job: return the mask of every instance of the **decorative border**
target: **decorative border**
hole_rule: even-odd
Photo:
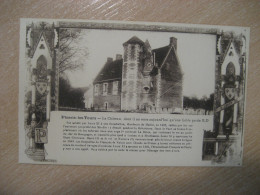
[[[249,28],[235,27],[222,27],[218,26],[198,25],[190,25],[187,27],[188,24],[181,24],[159,23],[127,22],[111,21],[89,21],[67,20],[56,20],[34,19],[21,19],[29,24],[29,22],[38,22],[43,21],[49,23],[53,23],[53,28],[57,30],[58,34],[60,28],[72,28],[93,29],[116,30],[141,31],[164,32],[182,33],[205,34],[215,35],[217,44],[216,45],[216,59],[215,72],[216,74],[215,79],[216,83],[215,90],[214,111],[220,110],[217,100],[216,100],[219,96],[221,90],[218,84],[220,78],[219,71],[223,62],[219,51],[219,47],[218,41],[227,34],[231,34],[232,35],[229,39],[230,42],[234,39],[233,35],[236,34],[236,35],[240,33],[242,37],[246,38],[245,41],[246,49],[246,53],[243,54],[244,60],[242,66],[243,77],[242,84],[242,91],[240,101],[242,100],[241,109],[242,116],[237,120],[240,124],[238,125],[241,133],[239,138],[234,138],[230,139],[217,137],[219,135],[209,139],[214,142],[218,142],[221,138],[223,142],[232,143],[235,141],[233,140],[241,141],[241,149],[243,145],[243,138],[245,105],[246,83],[247,67],[248,57],[249,35]],[[55,110],[58,110],[58,100],[59,78],[59,67],[55,67],[55,98]],[[214,112],[214,119],[215,117],[214,125],[214,133],[219,134],[219,130],[215,128],[218,122],[219,118],[217,112]],[[204,136],[204,142],[209,140]],[[57,64],[55,60],[54,62],[55,66]],[[53,51],[56,49],[52,47]],[[55,32],[53,35],[55,36]]]

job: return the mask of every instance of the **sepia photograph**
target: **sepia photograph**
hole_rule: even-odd
[[[186,114],[213,115],[213,110],[214,85],[215,77],[214,71],[215,61],[215,54],[214,50],[216,43],[215,36],[211,35],[206,35],[183,33],[153,32],[139,31],[72,29],[61,29],[60,34],[61,38],[59,50],[60,55],[59,64],[60,68],[59,87],[59,110],[72,111],[130,112],[149,113]],[[66,36],[68,34],[72,35],[70,37]]]

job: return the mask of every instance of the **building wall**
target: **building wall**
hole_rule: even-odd
[[[121,106],[120,101],[121,103],[121,99],[120,95],[108,95],[106,96],[102,96],[94,97],[94,109],[98,111],[120,111]],[[105,107],[105,103],[107,103],[107,108]]]
[[[157,94],[157,105],[156,107],[160,110],[156,112],[168,113],[181,112],[183,108],[183,97],[182,90],[183,92],[182,79],[182,72],[179,63],[173,49],[166,60],[165,64],[161,67],[160,74],[157,75],[158,90]]]
[[[117,80],[113,80],[108,82],[104,82],[94,84],[93,94],[94,92],[93,104],[94,110],[107,111],[120,111],[121,107],[121,84],[120,84],[121,82]],[[114,81],[118,81],[118,89],[117,94],[113,94],[113,83]],[[107,92],[105,92],[103,91],[103,87],[104,83],[108,84],[107,85]],[[95,89],[98,84],[98,90]]]
[[[146,59],[142,58],[144,51],[143,46],[137,43],[133,44],[129,43],[129,44],[124,45],[124,55],[122,71],[122,80],[120,84],[121,93],[117,96],[111,95],[112,82],[108,82],[108,90],[107,94],[103,94],[103,83],[99,83],[99,91],[96,95],[94,90],[94,107],[96,110],[108,110],[115,111],[119,110],[124,111],[133,111],[157,113],[168,113],[181,112],[183,107],[182,86],[182,72],[176,55],[172,49],[169,56],[168,56],[164,65],[156,76],[151,76],[143,72]],[[108,103],[108,107],[106,108],[106,102]]]
[[[182,91],[182,87],[181,83],[166,81],[166,80],[162,78],[161,81],[161,89],[160,106],[159,106],[162,110],[162,112],[171,113],[178,112],[182,110],[183,102]]]
[[[142,70],[143,70],[142,66],[144,65],[140,64],[139,67],[138,73],[137,90],[137,107],[140,112],[147,112],[153,108],[151,107],[155,107],[156,97],[156,82],[153,77],[149,76],[144,76]],[[154,84],[152,88],[151,82],[155,83]]]

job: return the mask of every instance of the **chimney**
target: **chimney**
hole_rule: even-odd
[[[113,58],[109,57],[107,58],[107,62],[112,62],[113,60]]]
[[[177,39],[174,37],[170,37],[170,45],[174,46],[175,50],[177,50]]]
[[[120,54],[116,54],[116,60],[121,60],[122,59],[122,55]]]

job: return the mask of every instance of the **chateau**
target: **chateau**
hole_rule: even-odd
[[[148,40],[144,42],[135,36],[123,43],[123,56],[118,54],[116,55],[116,59],[108,58],[105,64],[94,80],[93,85],[93,109],[99,111],[127,111],[134,112],[157,113],[180,113],[183,107],[182,82],[183,75],[177,53],[177,39],[173,37],[170,38],[169,44],[163,47],[152,50]]]

